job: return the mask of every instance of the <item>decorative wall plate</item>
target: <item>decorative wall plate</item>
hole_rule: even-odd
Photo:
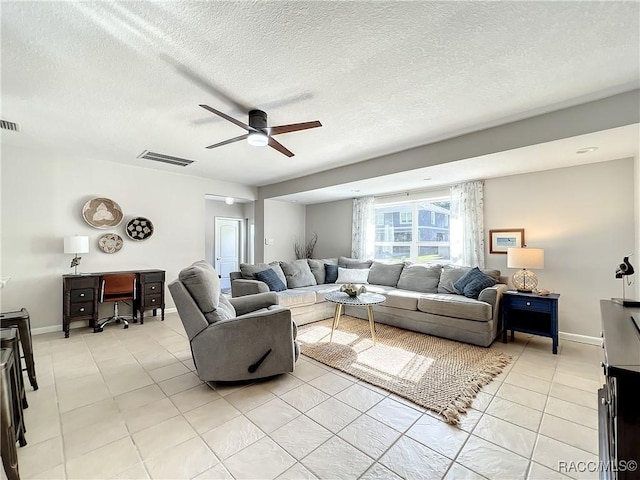
[[[82,214],[85,221],[90,225],[96,228],[102,229],[106,229],[114,227],[120,224],[123,219],[123,213],[119,205],[112,199],[98,197],[86,202],[83,208]]]
[[[109,254],[118,252],[122,248],[123,244],[123,239],[119,235],[110,233],[104,235],[99,238],[98,243],[99,246],[102,251]]]
[[[154,228],[152,222],[146,218],[142,217],[136,217],[128,222],[126,228],[126,232],[127,236],[133,240],[145,240],[149,238],[154,232]]]

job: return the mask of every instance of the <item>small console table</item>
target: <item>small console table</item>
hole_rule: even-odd
[[[144,312],[151,309],[155,317],[157,313],[157,309],[161,309],[161,320],[164,320],[165,298],[165,270],[149,270],[121,271],[63,275],[63,330],[65,334],[65,338],[69,338],[70,323],[74,321],[89,320],[89,326],[93,328],[96,324],[98,319],[98,305],[100,289],[100,279],[102,275],[118,273],[135,273],[137,277],[137,297],[133,305],[133,314],[134,322],[137,322],[137,314],[140,313],[140,323],[144,324]]]
[[[502,308],[504,325],[503,334],[503,343],[507,343],[507,331],[511,330],[511,341],[514,341],[514,331],[518,331],[552,338],[553,344],[553,354],[557,354],[558,340],[558,304],[559,294],[553,293],[542,295],[513,291],[505,291],[502,297]]]

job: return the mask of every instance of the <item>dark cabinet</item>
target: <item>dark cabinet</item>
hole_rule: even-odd
[[[640,473],[637,469],[640,458],[640,404],[638,400],[640,393],[640,308],[631,309],[607,300],[602,300],[601,304],[604,359],[603,365],[606,382],[599,391],[599,451],[601,463],[600,479],[630,480],[640,478]],[[633,323],[632,314],[638,320],[638,327]]]

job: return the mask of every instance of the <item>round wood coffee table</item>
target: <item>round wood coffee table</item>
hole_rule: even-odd
[[[333,332],[338,327],[343,308],[344,305],[353,306],[366,306],[367,310],[373,343],[376,344],[375,329],[375,325],[372,307],[372,305],[383,303],[386,299],[383,295],[372,293],[365,293],[352,297],[344,292],[335,291],[324,294],[326,300],[336,304],[334,317],[330,339],[332,343]]]

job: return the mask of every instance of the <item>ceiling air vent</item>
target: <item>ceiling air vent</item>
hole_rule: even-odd
[[[174,165],[183,166],[183,167],[193,163],[193,161],[163,154],[157,153],[152,152],[145,150],[136,158],[146,159]]]
[[[20,130],[19,125],[16,123],[4,120],[0,120],[0,129],[2,129],[19,132]]]

